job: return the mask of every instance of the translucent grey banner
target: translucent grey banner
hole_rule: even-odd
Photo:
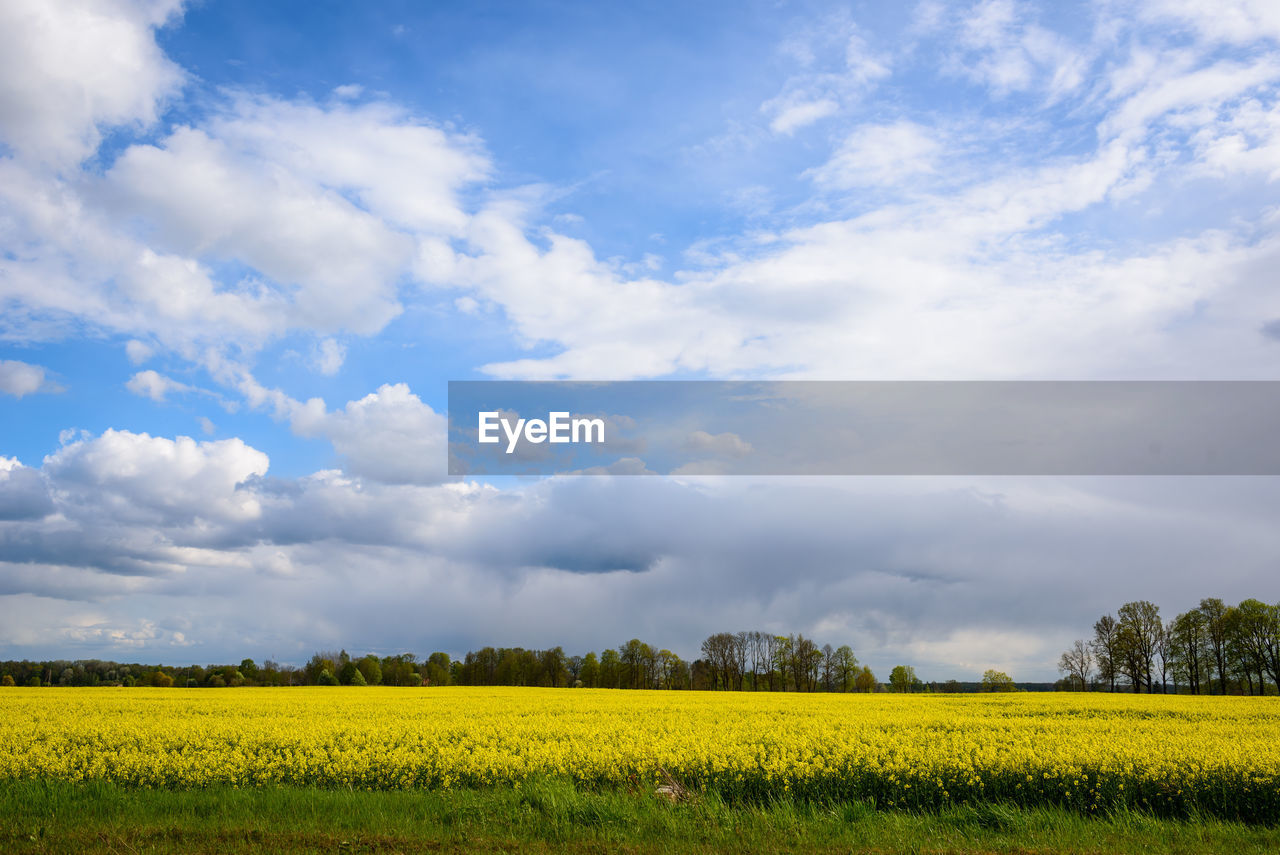
[[[584,382],[453,381],[449,385],[449,474],[454,475],[549,475],[554,474],[691,475],[1280,475],[1280,381],[1047,381],[975,382],[675,381]]]

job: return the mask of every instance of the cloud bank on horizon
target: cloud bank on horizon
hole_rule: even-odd
[[[1274,479],[641,479],[488,483],[446,479],[445,382],[450,379],[1280,379],[1280,195],[1280,8],[1266,0],[886,5],[858,12],[830,3],[571,10],[532,3],[493,16],[478,10],[364,5],[320,20],[303,5],[184,4],[175,0],[26,3],[0,9],[0,656],[110,656],[155,660],[304,659],[317,647],[455,652],[486,643],[601,648],[638,636],[690,655],[709,632],[747,628],[799,631],[853,647],[875,668],[910,660],[925,678],[970,677],[997,666],[1022,679],[1051,679],[1058,652],[1104,611],[1141,596],[1175,613],[1204,596],[1277,598]]]

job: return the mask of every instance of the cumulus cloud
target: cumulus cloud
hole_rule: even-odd
[[[479,142],[384,102],[314,104],[227,92],[198,126],[177,125],[156,138],[124,146],[104,174],[68,171],[98,143],[100,126],[151,122],[166,88],[151,59],[164,60],[153,33],[176,6],[121,4],[63,4],[56,13],[41,4],[6,5],[7,15],[23,19],[5,32],[25,45],[3,55],[17,62],[29,51],[40,55],[37,70],[65,66],[65,75],[84,90],[58,95],[56,82],[31,78],[26,69],[2,76],[41,96],[0,98],[0,117],[16,156],[0,159],[0,241],[25,251],[0,258],[0,296],[7,304],[0,334],[20,340],[40,340],[83,327],[130,337],[125,352],[136,366],[161,349],[208,367],[234,353],[249,357],[271,340],[295,331],[318,334],[317,370],[330,374],[341,365],[341,350],[332,333],[375,334],[402,311],[401,290],[414,276],[435,282],[450,257],[448,242],[468,221],[458,198],[463,189],[488,179],[490,166]],[[132,94],[120,101],[95,95],[96,87],[115,91],[114,63],[132,66]],[[38,100],[68,125],[42,130],[31,112]],[[62,173],[49,174],[39,153],[56,154]],[[73,98],[88,111],[82,116],[65,105]]]
[[[0,360],[0,392],[19,398],[44,390],[51,391],[50,384],[46,384],[46,371],[44,367],[16,360]]]
[[[40,519],[53,512],[54,506],[41,471],[21,465],[17,459],[0,456],[0,521],[9,520]]]
[[[181,6],[180,0],[125,0],[47,3],[36,0],[15,0],[0,7],[0,138],[26,160],[56,167],[72,166],[95,151],[104,127],[127,124],[149,125],[157,119],[157,103],[177,91],[186,74],[165,55],[154,39],[155,30],[176,18]]]
[[[97,437],[69,443],[45,458],[42,470],[59,484],[78,488],[78,498],[108,506],[123,519],[177,521],[254,519],[260,512],[260,505],[251,493],[239,487],[250,478],[267,474],[268,456],[237,439],[201,442],[182,436],[172,439],[111,429]]]
[[[294,408],[291,421],[294,430],[302,436],[323,436],[330,440],[343,461],[345,470],[353,475],[390,484],[431,484],[443,480],[447,467],[446,444],[447,423],[444,416],[436,412],[411,391],[408,384],[386,384],[359,400],[349,402],[342,410],[326,411],[322,401],[315,399]]]

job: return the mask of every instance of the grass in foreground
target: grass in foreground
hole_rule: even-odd
[[[95,782],[78,784],[13,780],[0,782],[0,851],[28,853],[365,852],[605,852],[632,853],[721,852],[1032,853],[1231,852],[1236,854],[1280,852],[1280,829],[1215,820],[1173,821],[1125,811],[1094,819],[1056,808],[1019,809],[996,804],[952,808],[936,813],[879,812],[862,803],[824,806],[786,800],[762,806],[730,806],[711,792],[673,806],[646,792],[588,792],[557,780],[534,781],[520,788],[370,792],[289,787],[253,789],[152,790]]]

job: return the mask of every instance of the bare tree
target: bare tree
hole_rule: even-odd
[[[751,654],[751,682],[753,690],[758,690],[761,669],[768,661],[767,635],[759,631],[752,631],[749,635],[749,639]]]
[[[813,691],[816,687],[821,659],[821,652],[812,640],[800,634],[795,636],[792,645],[792,669],[797,691]]]
[[[823,691],[830,692],[834,690],[836,671],[836,659],[835,650],[829,643],[823,645],[821,650],[822,664],[821,668]]]
[[[1095,636],[1091,645],[1100,674],[1101,679],[1108,681],[1109,690],[1114,693],[1116,686],[1116,679],[1119,669],[1120,650],[1117,621],[1110,615],[1104,615],[1094,625]]]
[[[1221,694],[1227,694],[1227,654],[1228,632],[1227,607],[1220,598],[1204,598],[1199,605],[1199,610],[1204,617],[1205,633],[1213,663],[1216,665]]]
[[[1059,671],[1068,676],[1081,691],[1087,691],[1094,663],[1093,654],[1088,643],[1079,638],[1060,658],[1058,667]]]
[[[1177,677],[1180,672],[1186,677],[1189,689],[1192,694],[1199,694],[1201,690],[1201,678],[1205,669],[1204,654],[1206,647],[1206,628],[1204,615],[1197,607],[1179,615],[1171,622],[1168,635],[1169,639],[1168,647],[1174,661],[1175,689],[1177,682]]]
[[[732,633],[722,632],[708,637],[701,646],[702,653],[711,668],[714,682],[726,690],[732,689],[737,661],[736,638]]]
[[[774,691],[774,683],[778,668],[780,636],[765,633],[764,640],[765,649],[764,664],[767,670],[768,687],[770,692]]]
[[[744,631],[737,633],[734,637],[732,649],[733,651],[738,691],[743,691],[751,647],[750,633]]]

